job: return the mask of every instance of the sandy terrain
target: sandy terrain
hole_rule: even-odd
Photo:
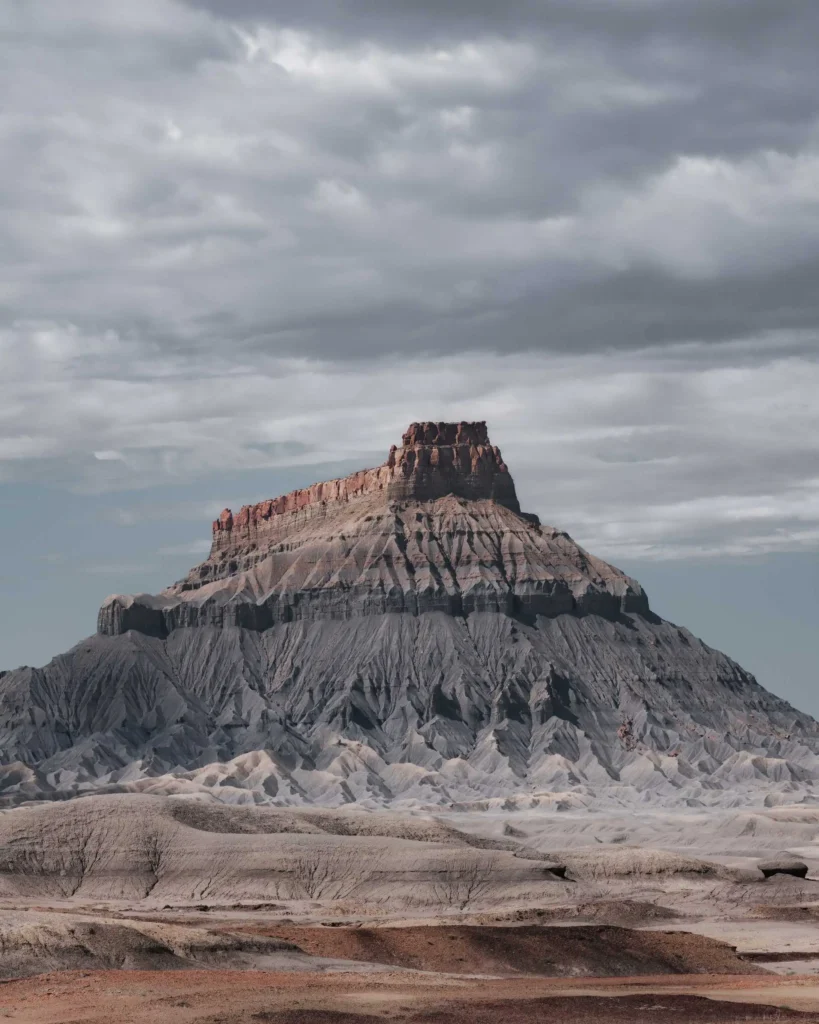
[[[671,985],[665,978],[588,980],[521,979],[517,981],[455,980],[426,975],[386,975],[376,980],[366,975],[313,975],[251,972],[240,974],[228,971],[152,972],[56,973],[6,985],[0,992],[0,1014],[20,1024],[111,1024],[162,1024],[171,1019],[177,1024],[234,1024],[269,1021],[278,1024],[350,1024],[380,1020],[436,1024],[516,1022],[570,1022],[624,1021],[630,1024],[665,1024],[669,1021],[733,1024],[742,1021],[802,1021],[813,1024],[819,1019],[819,986],[786,979],[723,978],[718,985],[706,978],[681,976]]]
[[[24,1022],[292,1022],[337,1024],[379,1018],[411,1024],[503,1021],[670,1021],[819,1020],[819,883],[812,878],[819,861],[819,810],[808,807],[660,814],[497,811],[404,815],[352,810],[241,808],[162,797],[127,795],[28,806],[0,813],[0,1019]],[[757,862],[798,851],[810,868],[807,879],[778,874],[765,878]]]
[[[363,928],[289,927],[269,927],[245,926],[252,935],[261,934],[297,944],[302,951],[316,956],[353,959],[434,972],[503,975],[528,974],[542,976],[628,976],[671,973],[756,974],[759,970],[738,957],[727,945],[692,934],[647,932],[611,927],[546,927],[534,925],[491,927],[476,925],[419,926]]]

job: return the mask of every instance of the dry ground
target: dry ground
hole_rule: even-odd
[[[575,1024],[607,1021],[634,1024],[731,1024],[747,1021],[800,1021],[810,1024],[819,1022],[819,986],[780,979],[723,976],[718,983],[701,976],[688,976],[634,979],[583,979],[457,980],[426,975],[395,974],[380,976],[333,974],[312,975],[266,972],[199,971],[195,972],[65,972],[9,983],[0,990],[0,1018],[20,1024],[186,1024],[297,1024],[375,1024],[378,1020],[406,1024],[497,1024],[502,1021],[524,1024]]]
[[[529,975],[563,977],[580,975],[592,977],[706,973],[713,974],[758,974],[760,969],[741,959],[729,946],[700,936],[679,932],[646,932],[613,927],[546,927],[534,925],[496,927],[475,925],[419,926],[363,928],[248,925],[236,930],[290,942],[314,956],[361,961],[426,971],[454,974]]]
[[[819,1021],[819,981],[813,976],[819,942],[819,810],[807,807],[663,814],[469,813],[454,815],[236,807],[130,794],[27,807],[0,813],[0,1019],[41,1024],[190,1024],[275,1021],[279,1024],[348,1024],[380,1019],[409,1024],[614,1021],[647,1022]],[[801,856],[811,869],[807,880],[779,875],[764,881],[755,861],[781,853]]]

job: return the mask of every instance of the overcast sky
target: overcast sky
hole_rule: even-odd
[[[763,683],[819,713],[816,568],[819,549],[819,4],[812,0],[352,0],[5,0],[0,10],[0,501],[7,549],[0,572],[0,667],[42,662],[93,629],[96,605],[109,592],[155,588],[179,575],[207,549],[211,513],[381,459],[412,419],[486,418],[518,482],[524,505],[652,585],[659,612],[689,612],[689,624],[760,674]],[[760,640],[760,629],[778,609],[788,638]],[[792,581],[775,601],[771,580]],[[789,593],[799,613],[782,616]]]

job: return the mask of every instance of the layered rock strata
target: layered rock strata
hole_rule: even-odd
[[[591,806],[639,802],[694,806],[812,800],[819,773],[818,723],[771,694],[729,658],[652,613],[639,583],[581,548],[565,533],[520,512],[511,475],[482,424],[413,424],[382,466],[219,516],[209,558],[159,595],[112,596],[99,612],[99,632],[43,668],[0,673],[0,803],[103,789],[209,794],[233,801],[495,806]]]
[[[244,506],[236,516],[227,508],[213,524],[213,554],[265,543],[290,525],[279,518],[302,512],[305,519],[322,514],[330,507],[368,496],[377,496],[391,501],[412,500],[428,501],[451,494],[468,499],[489,499],[518,513],[520,509],[512,479],[497,447],[490,444],[485,422],[452,424],[413,423],[404,435],[402,448],[392,445],[386,462],[377,468],[359,471],[346,477],[316,484],[251,506]]]
[[[177,628],[211,625],[263,630],[293,620],[439,611],[461,616],[480,610],[517,615],[597,614],[610,618],[629,612],[649,613],[644,593],[635,581],[582,551],[564,532],[540,525],[537,516],[521,514],[512,479],[497,447],[490,444],[485,423],[415,423],[404,434],[402,449],[392,448],[384,465],[243,508],[236,516],[227,508],[214,523],[211,556],[179,582],[156,596],[112,597],[100,611],[98,631],[109,636],[132,629],[164,637]]]

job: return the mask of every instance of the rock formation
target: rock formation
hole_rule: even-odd
[[[209,558],[160,596],[112,597],[100,611],[98,631],[111,636],[133,629],[164,638],[177,628],[208,625],[237,626],[259,631],[300,619],[345,619],[358,616],[441,611],[459,617],[481,610],[529,616],[595,612],[609,617],[632,611],[648,615],[648,605],[638,583],[580,550],[564,532],[541,527],[536,516],[521,514],[513,481],[497,447],[490,445],[485,423],[435,424],[411,424],[400,449],[391,448],[386,464],[243,508],[235,515],[227,508],[213,524],[213,542]]]
[[[159,595],[113,596],[100,609],[98,633],[42,669],[22,669],[0,676],[0,793],[7,801],[109,788],[196,792],[204,788],[232,801],[489,804],[530,801],[567,806],[634,800],[702,804],[810,799],[818,772],[819,725],[766,691],[730,659],[652,613],[639,583],[581,549],[567,534],[521,512],[510,473],[482,423],[416,423],[382,465],[219,516],[209,558]]]

